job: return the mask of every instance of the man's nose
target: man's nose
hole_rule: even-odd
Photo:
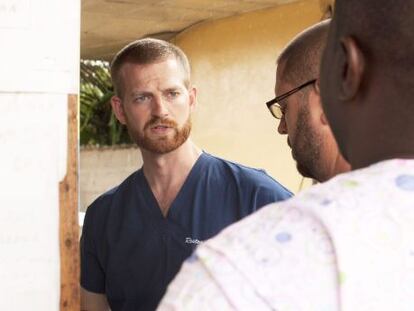
[[[152,105],[152,113],[154,116],[161,117],[161,118],[164,117],[168,116],[169,112],[168,108],[167,104],[168,105],[167,101],[160,96],[156,96],[158,97],[154,97]]]
[[[283,135],[288,134],[286,123],[284,116],[283,115],[279,122],[278,129],[279,134]]]

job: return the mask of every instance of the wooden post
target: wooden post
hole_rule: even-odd
[[[79,242],[78,207],[78,148],[77,95],[68,95],[68,143],[67,172],[65,177],[59,185],[60,201],[60,215],[59,219],[60,243],[60,281],[61,285],[60,294],[60,311],[80,311],[80,287],[79,283],[80,267]]]

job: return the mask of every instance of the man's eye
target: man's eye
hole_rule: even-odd
[[[283,105],[283,107],[281,104],[280,109],[283,115],[285,115],[287,111],[287,105]]]
[[[134,102],[144,102],[149,99],[149,96],[143,95],[139,95],[141,96],[135,96],[134,98]]]
[[[177,91],[170,91],[168,94],[168,96],[173,98],[178,96],[179,94],[179,92]]]

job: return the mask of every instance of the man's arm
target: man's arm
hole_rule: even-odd
[[[82,287],[81,288],[81,311],[108,311],[110,310],[105,294],[99,294],[88,291]]]
[[[105,274],[97,254],[95,239],[93,237],[97,235],[93,230],[96,226],[97,215],[95,201],[92,205],[88,207],[86,213],[82,231],[82,235],[80,241],[81,269],[80,273],[81,297],[81,311],[106,311],[110,310],[108,302],[105,293]]]

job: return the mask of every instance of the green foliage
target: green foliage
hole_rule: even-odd
[[[111,109],[110,100],[113,95],[113,91],[109,71],[109,63],[100,61],[81,60],[80,65],[80,78],[81,82],[80,87],[80,145],[111,145],[131,143],[127,131],[125,127],[119,123],[113,114]]]

